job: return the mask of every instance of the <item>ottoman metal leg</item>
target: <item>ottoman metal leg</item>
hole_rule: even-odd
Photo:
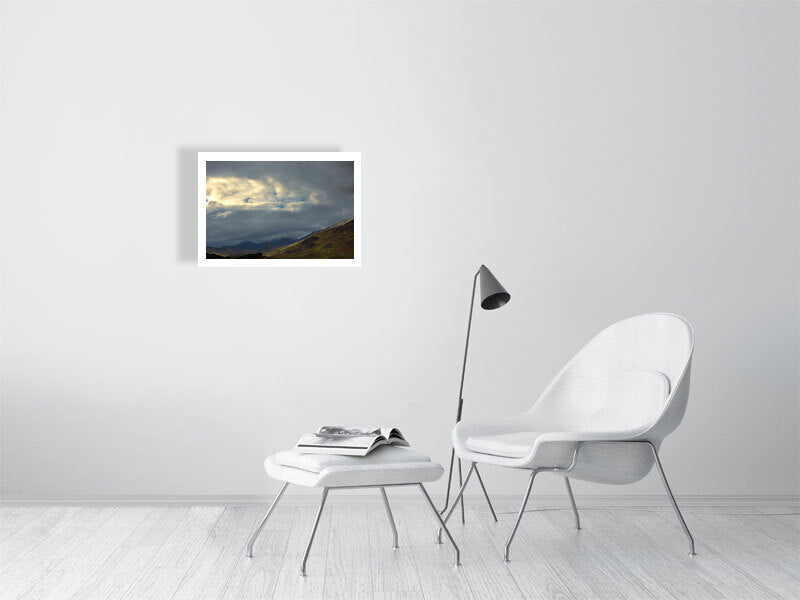
[[[304,578],[306,575],[306,565],[308,558],[314,539],[323,510],[325,505],[329,490],[327,487],[323,489],[321,500],[311,532],[303,557],[301,568],[301,574]]]
[[[392,530],[393,536],[393,548],[396,549],[399,547],[398,542],[398,534],[386,492],[384,487],[380,487],[380,490],[387,515]]]
[[[252,535],[247,545],[247,557],[253,557],[253,546],[255,542],[280,499],[290,483],[285,482],[276,496],[263,519],[258,527]]]
[[[455,555],[455,559],[454,566],[460,566],[460,551],[456,543],[450,533],[445,522],[433,503],[422,483],[418,483],[419,487],[421,491],[439,522],[441,527],[439,536],[442,530],[443,529],[454,549]],[[458,501],[458,498],[457,498],[450,512],[454,509]],[[469,473],[467,477],[469,478]]]
[[[455,508],[463,497],[464,491],[469,481],[472,474],[476,468],[476,463],[472,462],[470,467],[455,499],[453,504],[445,515],[443,521],[442,520],[443,525],[447,523]],[[437,534],[437,543],[441,543],[442,526],[440,527]]]

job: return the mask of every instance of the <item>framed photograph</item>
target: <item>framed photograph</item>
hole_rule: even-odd
[[[361,192],[360,153],[348,152],[199,152],[198,157],[198,259],[200,267],[361,267]]]

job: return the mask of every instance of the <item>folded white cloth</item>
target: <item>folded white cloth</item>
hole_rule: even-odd
[[[276,479],[294,484],[310,487],[346,487],[373,486],[420,483],[439,480],[444,471],[441,465],[434,462],[426,455],[404,447],[382,446],[364,457],[299,453],[295,450],[283,451],[268,457],[264,464],[268,475]]]
[[[327,454],[304,453],[294,450],[281,451],[274,455],[274,462],[280,465],[318,473],[326,468],[392,464],[409,463],[421,463],[430,462],[430,457],[405,447],[388,446],[384,445],[377,448],[364,457]]]

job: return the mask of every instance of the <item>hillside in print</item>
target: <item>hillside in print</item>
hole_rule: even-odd
[[[291,241],[277,247],[267,245],[262,247],[252,242],[242,243],[235,247],[227,248],[207,248],[206,258],[213,259],[227,259],[231,258],[248,259],[352,259],[354,255],[354,219],[341,221],[323,229],[314,232],[296,241]]]

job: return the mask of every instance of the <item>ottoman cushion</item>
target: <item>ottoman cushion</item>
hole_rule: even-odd
[[[265,470],[273,478],[299,485],[311,487],[335,487],[385,485],[397,484],[420,483],[438,480],[443,472],[443,468],[437,463],[432,462],[428,456],[407,448],[390,446],[381,446],[364,457],[300,453],[294,450],[280,452],[267,458],[265,462]]]
[[[321,472],[325,468],[389,464],[406,463],[421,463],[430,462],[430,458],[423,454],[404,447],[382,446],[363,457],[344,456],[340,455],[303,453],[293,450],[279,452],[274,457],[275,462],[280,465],[297,468],[317,473]]]

